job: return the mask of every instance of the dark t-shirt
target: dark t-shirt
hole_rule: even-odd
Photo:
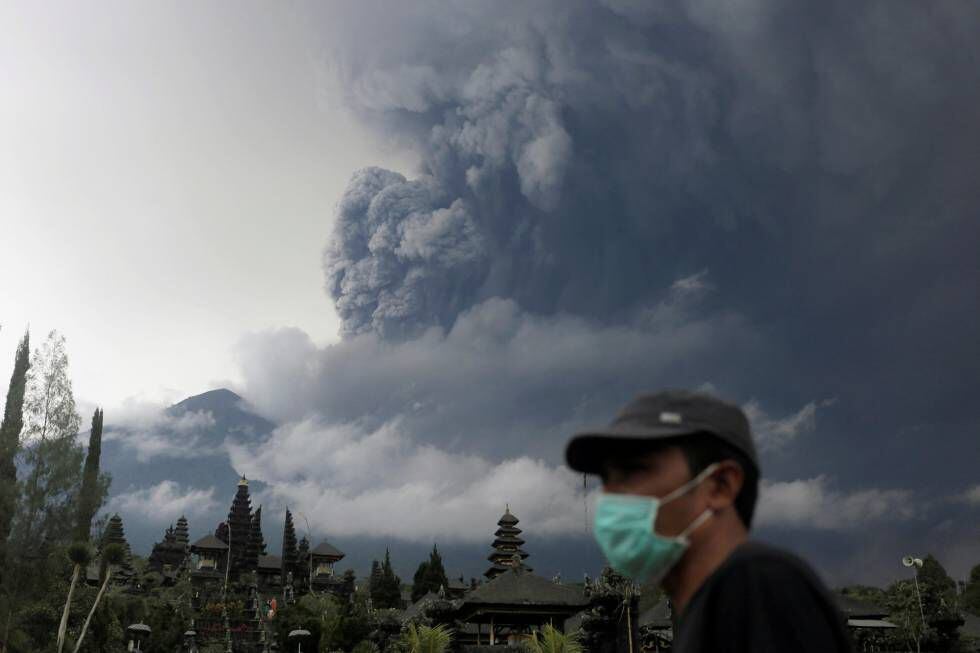
[[[799,652],[828,653],[852,651],[844,619],[838,611],[828,591],[809,566],[797,557],[758,542],[746,542],[738,547],[696,592],[678,619],[673,649],[674,653]]]

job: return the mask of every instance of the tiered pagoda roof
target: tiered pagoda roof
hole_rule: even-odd
[[[178,522],[177,530],[172,525],[166,530],[162,541],[154,544],[153,548],[148,560],[149,567],[158,572],[164,573],[169,565],[172,573],[184,564],[188,551],[186,536],[187,523],[185,518],[182,523],[184,531],[180,532],[181,522]]]
[[[284,580],[288,573],[297,571],[299,557],[297,549],[297,541],[291,513],[287,507],[285,515],[282,542],[282,576]]]
[[[228,545],[213,534],[208,534],[196,541],[191,545],[191,549],[194,553],[201,551],[223,551],[228,549]]]
[[[229,553],[231,557],[231,566],[233,573],[254,569],[258,557],[253,558],[249,555],[248,546],[249,537],[252,529],[252,512],[247,479],[243,474],[238,483],[236,494],[229,510],[227,522],[229,533]]]
[[[533,574],[525,568],[519,566],[506,569],[494,578],[468,593],[462,601],[459,614],[462,620],[471,623],[489,622],[495,615],[498,624],[545,623],[550,619],[563,620],[586,607],[589,603],[582,589],[573,586],[563,585]]]
[[[122,584],[128,582],[135,574],[132,564],[131,553],[130,547],[125,535],[122,519],[118,513],[115,513],[109,520],[100,545],[100,556],[105,547],[111,544],[118,544],[124,549],[124,556],[123,560],[113,573],[114,578],[119,579],[115,582]]]
[[[260,573],[272,573],[276,574],[281,573],[282,561],[281,557],[275,555],[269,554],[267,555],[262,555],[258,558],[257,567]]]
[[[176,541],[180,545],[187,549],[189,546],[189,530],[187,518],[183,515],[177,520],[177,524],[174,532]]]
[[[311,554],[315,559],[319,558],[326,559],[330,562],[336,562],[344,558],[345,554],[324,540],[317,547],[312,550]]]
[[[522,532],[517,526],[519,520],[512,514],[507,506],[505,512],[498,522],[498,528],[495,533],[495,538],[492,544],[493,552],[486,558],[493,564],[484,574],[487,578],[492,579],[511,568],[520,567],[532,571],[522,563],[530,555],[521,548],[526,542],[520,536]]]

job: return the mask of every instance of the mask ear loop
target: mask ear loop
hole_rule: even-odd
[[[661,506],[662,505],[679,497],[686,493],[699,484],[719,467],[719,463],[712,463],[690,480],[658,500]]]
[[[714,511],[708,508],[700,515],[686,528],[682,532],[678,538],[686,539],[688,535],[706,522],[713,515]],[[719,467],[719,463],[713,463],[707,467],[694,479],[699,483],[709,476],[714,471]]]
[[[693,478],[661,499],[655,501],[660,506],[684,494],[700,483],[719,467],[719,463],[712,463]],[[686,528],[676,537],[679,539],[686,538],[688,534],[704,523],[713,513],[712,509],[708,509],[700,515]],[[656,535],[655,526],[655,521],[651,521],[651,529]]]
[[[713,511],[709,507],[686,528],[681,533],[678,537],[678,539],[686,539],[688,535],[703,524],[713,515]]]

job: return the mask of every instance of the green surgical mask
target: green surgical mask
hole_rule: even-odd
[[[685,484],[660,499],[631,494],[603,493],[598,497],[594,522],[594,535],[609,563],[617,571],[640,583],[652,582],[658,583],[681,558],[689,546],[688,534],[704,523],[713,514],[710,509],[706,510],[676,537],[663,536],[656,533],[654,527],[659,507],[689,492],[696,487],[717,468],[718,464],[712,464]]]

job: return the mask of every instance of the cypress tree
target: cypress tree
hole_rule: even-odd
[[[88,562],[90,557],[88,544],[92,519],[101,501],[101,496],[98,479],[103,417],[102,410],[97,408],[93,416],[88,449],[86,456],[81,486],[77,500],[78,504],[74,542],[68,556],[74,564],[70,585],[57,636],[58,653],[63,650],[71,600],[82,569]]]
[[[430,592],[437,593],[444,587],[448,587],[448,582],[440,554],[435,544],[428,561],[422,561],[416,571],[413,579],[412,602],[416,601]]]
[[[382,582],[382,575],[381,566],[378,560],[372,560],[371,570],[369,578],[369,594],[374,607],[378,607],[378,602],[381,596]]]
[[[102,409],[96,409],[93,415],[88,448],[85,461],[81,488],[79,494],[77,520],[75,534],[75,540],[81,542],[88,542],[91,528],[91,522],[101,502],[99,490],[99,469],[103,423],[103,413]]]
[[[25,333],[16,350],[14,368],[11,376],[2,423],[0,423],[0,570],[7,569],[6,558],[6,549],[11,530],[13,516],[17,498],[17,479],[15,459],[19,448],[19,440],[23,425],[23,410],[27,372],[30,366],[29,331]],[[4,572],[0,571],[0,581]]]
[[[390,552],[387,548],[384,561],[381,568],[381,573],[380,590],[374,605],[379,608],[391,608],[400,609],[404,608],[403,602],[401,596],[401,579],[394,573],[390,558]]]
[[[960,603],[963,609],[975,616],[980,616],[980,564],[973,566],[970,572],[969,579],[964,588],[960,598]]]
[[[422,561],[419,565],[413,577],[413,584],[411,596],[411,601],[414,603],[427,594],[429,590],[428,584],[429,568],[429,561]]]
[[[436,545],[434,544],[430,557],[426,581],[430,590],[437,593],[443,588],[448,587],[448,581],[441,557]]]

